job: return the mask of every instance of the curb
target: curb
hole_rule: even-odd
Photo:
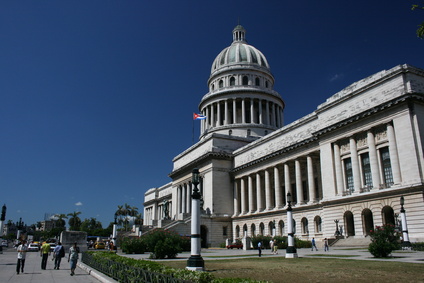
[[[119,282],[115,280],[92,268],[84,264],[84,263],[79,262],[78,261],[77,266],[85,271],[90,275],[97,279],[98,280],[103,283],[119,283]]]

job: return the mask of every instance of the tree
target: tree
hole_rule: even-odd
[[[424,38],[424,22],[422,22],[419,26],[418,24],[418,28],[416,32],[418,37],[422,39]],[[424,12],[424,1],[422,5],[417,4],[413,4],[412,6],[412,10],[423,10]]]
[[[81,223],[81,219],[77,216],[81,214],[81,212],[73,212],[66,215],[70,217],[68,223],[70,227],[69,229],[73,231],[79,231],[80,229]]]
[[[65,228],[66,224],[65,220],[63,220],[69,218],[64,214],[55,214],[54,216],[56,219],[56,223],[55,223],[56,225],[55,226],[59,228]]]

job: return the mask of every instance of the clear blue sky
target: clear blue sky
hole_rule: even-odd
[[[247,31],[247,41],[266,55],[276,80],[275,88],[286,102],[285,121],[290,123],[313,111],[330,96],[352,83],[380,71],[405,63],[424,68],[424,40],[417,39],[415,32],[418,24],[424,21],[424,11],[410,11],[412,0],[308,1],[176,1],[106,0],[72,1],[61,0],[25,1],[3,0],[0,5],[0,205],[6,204],[8,208],[6,219],[15,222],[21,217],[28,225],[43,220],[45,213],[69,213],[81,210],[81,219],[95,217],[107,226],[118,206],[127,203],[143,211],[143,197],[146,190],[169,182],[173,158],[192,145],[192,113],[197,111],[200,100],[208,90],[207,85],[211,64],[220,51],[232,43],[232,30],[239,21]],[[199,134],[198,123],[195,129],[196,140]]]

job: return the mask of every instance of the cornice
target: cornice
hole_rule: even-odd
[[[185,171],[189,170],[196,167],[196,165],[200,164],[206,161],[211,159],[228,160],[233,160],[233,154],[228,153],[224,152],[209,152],[179,168],[175,170],[168,174],[169,177],[172,178],[180,174]]]
[[[409,101],[419,101],[424,102],[424,95],[415,93],[413,94],[407,94],[396,98],[392,100],[374,107],[339,122],[332,125],[319,130],[313,133],[314,136],[318,137],[353,123],[366,117],[368,117],[384,110],[399,104]]]

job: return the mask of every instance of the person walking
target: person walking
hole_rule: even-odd
[[[28,251],[28,248],[26,244],[26,240],[22,240],[21,244],[18,246],[17,251],[18,252],[17,257],[17,262],[16,271],[18,275],[20,272],[24,273],[25,260],[27,251]]]
[[[262,242],[260,242],[262,241],[258,242],[258,247],[259,257],[261,257],[262,249]]]
[[[53,252],[54,262],[54,269],[59,269],[60,267],[61,260],[65,255],[65,250],[61,243],[62,242],[58,242],[58,245],[54,248]]]
[[[79,247],[77,247],[77,243],[75,242],[72,247],[71,247],[69,251],[68,262],[70,262],[71,276],[72,276],[76,273],[73,271],[75,271],[79,255]]]
[[[329,251],[328,240],[326,237],[324,240],[324,251]]]
[[[269,243],[270,245],[271,253],[274,254],[274,241],[272,238]]]
[[[42,257],[41,268],[42,270],[46,270],[47,263],[48,257],[50,254],[50,244],[46,242],[44,242],[40,250],[40,256]]]
[[[317,249],[314,237],[313,236],[311,243],[312,241],[312,247],[311,251],[313,251],[314,247],[315,248],[317,252],[319,250]]]
[[[278,254],[278,244],[276,239],[274,239],[274,248],[273,252],[274,254]]]

